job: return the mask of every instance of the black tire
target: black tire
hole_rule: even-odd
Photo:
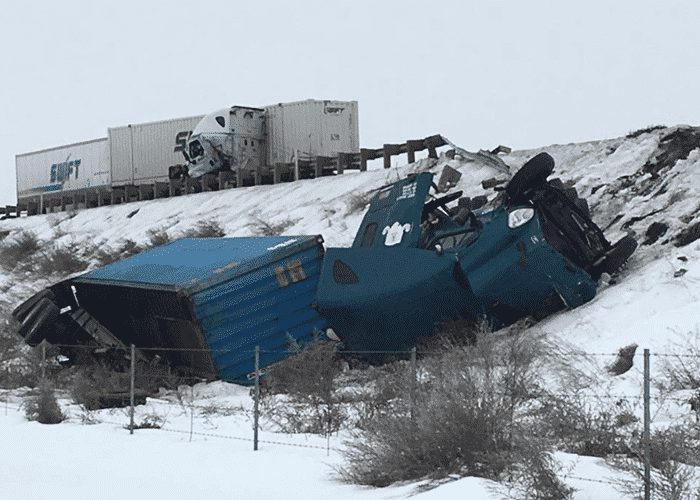
[[[611,275],[617,272],[627,261],[638,246],[637,242],[633,237],[628,235],[622,238],[607,251],[603,260],[593,268],[592,274],[597,280],[603,272]]]
[[[25,319],[20,326],[19,332],[24,338],[26,343],[30,345],[36,345],[42,341],[51,330],[54,323],[60,315],[60,311],[56,304],[47,298],[41,298],[27,315]]]
[[[522,200],[527,191],[545,182],[547,178],[554,170],[554,159],[547,152],[542,152],[527,161],[523,166],[512,178],[505,189],[507,195],[511,201],[516,202]]]
[[[17,321],[21,322],[25,319],[27,315],[31,310],[41,299],[46,298],[51,301],[54,301],[56,298],[54,293],[49,289],[45,289],[31,297],[13,310],[12,315]]]

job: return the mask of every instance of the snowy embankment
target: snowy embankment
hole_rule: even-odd
[[[635,402],[635,414],[641,409],[641,349],[649,348],[653,354],[669,354],[690,343],[700,346],[700,241],[681,234],[700,221],[700,149],[684,150],[684,139],[677,129],[660,129],[632,137],[514,152],[503,158],[514,170],[539,151],[548,151],[556,160],[555,176],[574,183],[581,197],[588,199],[593,217],[612,242],[631,230],[642,244],[618,279],[602,284],[596,299],[575,310],[560,312],[530,328],[563,344],[575,354],[576,364],[597,380],[588,390],[601,397],[621,395]],[[1,442],[13,444],[0,465],[5,473],[0,488],[6,498],[39,498],[50,493],[75,497],[176,497],[327,498],[402,498],[417,492],[418,483],[374,490],[342,484],[333,470],[342,460],[336,449],[342,445],[342,437],[332,437],[328,456],[325,439],[263,432],[261,439],[319,446],[315,449],[263,443],[259,452],[253,452],[250,442],[202,434],[251,438],[250,398],[247,389],[217,383],[197,386],[193,398],[195,436],[144,429],[131,436],[121,428],[128,420],[124,412],[102,410],[96,417],[101,423],[85,427],[77,406],[67,408],[72,418],[56,427],[26,422],[16,407],[19,402],[15,394],[8,404],[8,416],[0,418]],[[411,172],[428,169],[438,174],[446,163],[463,173],[459,186],[469,196],[487,194],[492,200],[497,193],[481,188],[481,180],[504,175],[494,169],[441,156],[438,162],[423,160],[412,165],[278,185],[253,187],[13,220],[0,221],[0,229],[9,240],[22,230],[34,231],[42,241],[77,249],[89,246],[117,248],[127,238],[139,243],[149,241],[149,230],[161,229],[174,239],[200,221],[216,221],[230,237],[262,234],[274,226],[286,234],[322,234],[327,246],[347,246],[352,242],[370,192]],[[556,457],[564,466],[565,482],[579,489],[574,498],[621,498],[606,481],[615,475],[598,459],[561,454]],[[500,498],[492,482],[466,477],[416,495],[419,499]],[[55,280],[56,276],[27,280],[32,273],[10,272],[0,275],[0,304],[5,310]],[[152,400],[138,410],[141,416],[154,413],[165,419],[165,429],[189,431],[192,406],[187,393],[180,403]],[[604,371],[619,348],[634,343],[640,346],[632,370],[614,378]],[[680,393],[677,404],[656,403],[654,426],[691,417]],[[201,408],[213,403],[234,408],[229,414],[209,414]],[[652,376],[663,357],[652,357]],[[647,233],[653,222],[658,239]]]

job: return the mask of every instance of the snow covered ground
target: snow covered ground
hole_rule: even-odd
[[[0,495],[4,498],[46,498],[54,495],[75,498],[143,498],[157,496],[179,498],[403,498],[413,495],[420,499],[501,498],[504,493],[487,480],[461,478],[424,492],[418,483],[375,489],[344,485],[335,472],[344,435],[332,438],[327,456],[325,438],[263,432],[260,439],[318,446],[309,448],[262,443],[260,452],[252,452],[252,442],[213,436],[252,437],[249,390],[221,383],[196,386],[194,404],[202,407],[212,402],[238,408],[232,415],[207,415],[195,408],[194,434],[190,442],[190,408],[184,404],[153,399],[139,413],[164,415],[166,430],[138,430],[132,437],[122,428],[129,420],[121,410],[99,411],[97,424],[84,425],[77,407],[66,407],[72,418],[61,425],[45,426],[25,421],[17,392],[2,396],[9,400],[7,412],[0,405],[0,438],[6,451],[0,460]],[[593,217],[614,242],[627,232],[634,232],[641,243],[651,222],[663,222],[669,228],[654,244],[641,245],[615,283],[603,283],[595,300],[575,310],[560,312],[533,326],[532,333],[542,333],[580,354],[575,362],[597,381],[591,390],[602,396],[619,395],[638,400],[635,411],[641,410],[641,348],[652,351],[652,379],[665,355],[691,343],[700,347],[700,239],[678,248],[673,241],[684,228],[700,222],[700,149],[693,149],[687,158],[664,166],[661,153],[674,129],[659,129],[633,137],[512,152],[503,159],[515,169],[541,150],[549,152],[556,159],[555,175],[573,183],[582,197],[588,199]],[[458,187],[471,196],[486,194],[493,200],[497,193],[481,188],[481,180],[505,175],[491,167],[469,164],[442,156],[438,162],[423,160],[411,165],[277,185],[254,187],[19,219],[0,221],[0,231],[9,231],[8,240],[23,230],[32,230],[44,241],[77,248],[90,244],[117,248],[127,237],[139,243],[148,241],[150,229],[164,229],[173,239],[199,221],[217,221],[229,236],[260,235],[265,223],[284,226],[283,234],[322,234],[328,246],[349,246],[362,219],[366,194],[411,172],[428,168],[438,175],[446,163],[464,173]],[[564,480],[578,489],[574,499],[624,498],[607,481],[616,475],[597,459],[558,454]],[[11,306],[58,278],[27,279],[23,273],[0,273],[0,305]],[[654,400],[655,426],[693,417],[679,393],[676,402]],[[632,343],[639,344],[634,366],[627,374],[612,378],[605,370],[617,349]]]
[[[128,498],[138,499],[169,498],[207,499],[216,498],[305,499],[353,499],[388,500],[412,497],[419,500],[502,499],[509,493],[499,484],[480,478],[454,478],[436,486],[424,481],[381,488],[360,487],[343,483],[336,470],[343,462],[339,450],[345,435],[333,436],[328,443],[324,437],[308,435],[284,435],[262,430],[258,452],[252,450],[252,405],[248,389],[220,382],[194,386],[194,396],[183,386],[182,402],[154,398],[138,408],[135,421],[140,422],[149,417],[163,423],[162,429],[139,429],[132,436],[125,428],[129,421],[127,410],[103,410],[90,413],[91,423],[85,423],[82,409],[63,400],[63,409],[71,418],[56,426],[26,421],[17,396],[2,397],[0,405],[0,438],[5,450],[0,461],[2,472],[0,491],[3,497],[17,500],[65,497],[77,499]],[[621,476],[598,459],[558,453],[564,480],[578,490],[574,497],[578,500],[610,500],[622,498],[607,482]],[[218,414],[211,414],[211,404],[229,409]]]

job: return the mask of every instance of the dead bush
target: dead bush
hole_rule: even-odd
[[[225,231],[221,227],[216,221],[212,220],[208,221],[204,220],[199,220],[195,226],[185,231],[182,235],[182,237],[189,238],[211,238],[222,237],[226,235]]]
[[[555,444],[558,449],[584,456],[605,457],[617,454],[626,454],[630,452],[630,440],[640,432],[639,420],[634,414],[633,409],[627,400],[591,399],[590,395],[574,393],[570,395],[561,395],[543,394],[539,399],[541,406],[539,412],[542,424],[538,432],[539,436]]]
[[[26,230],[20,230],[19,232],[5,240],[0,248],[0,265],[7,270],[12,270],[20,264],[24,263],[36,253],[41,247],[40,241],[36,233]]]
[[[650,440],[651,489],[652,497],[664,500],[697,500],[699,476],[696,469],[700,464],[700,458],[697,451],[700,446],[700,432],[696,427],[676,425],[652,433]],[[644,457],[642,443],[637,438],[632,453],[625,456],[617,455],[608,459],[608,463],[615,468],[629,474],[632,478],[617,481],[616,488],[621,492],[641,499],[644,489]]]
[[[374,194],[375,193],[358,193],[349,195],[346,202],[347,210],[347,214],[352,214],[357,213],[364,210],[369,204]]]
[[[42,382],[39,386],[37,395],[29,398],[25,403],[25,413],[28,420],[37,421],[43,424],[56,424],[62,422],[66,418],[60,408],[56,399],[53,387],[46,382]]]
[[[661,371],[662,375],[660,385],[668,391],[695,389],[700,389],[700,331],[690,332],[685,336],[682,344],[678,343],[669,347],[670,356],[661,357]]]
[[[0,307],[0,318],[7,318],[0,329],[0,387],[7,388],[16,388],[24,386],[34,387],[39,383],[40,363],[40,358],[38,350],[29,348],[18,333],[18,323],[11,315],[11,306],[4,303]]]
[[[257,235],[266,236],[279,236],[288,228],[294,225],[298,221],[286,218],[276,222],[269,222],[262,219],[258,216],[252,216],[252,224],[254,227],[254,231]]]
[[[104,246],[99,247],[95,252],[95,257],[100,265],[107,265],[116,262],[120,260],[142,252],[145,248],[139,245],[133,240],[129,238],[122,240],[121,244],[115,248]]]
[[[117,372],[104,365],[96,363],[77,367],[69,384],[69,389],[75,403],[79,404],[87,410],[94,410],[102,408],[101,398],[105,395],[129,391],[129,374],[124,372]]]
[[[340,400],[336,391],[336,379],[341,367],[335,355],[335,344],[323,341],[317,341],[280,362],[268,368],[265,375],[264,415],[284,431],[325,434],[337,431],[344,417]]]
[[[150,228],[147,232],[149,238],[149,242],[151,247],[155,247],[167,244],[171,241],[171,239],[167,232],[165,228]]]
[[[58,274],[65,275],[79,272],[85,270],[89,265],[88,261],[79,255],[79,251],[74,247],[71,248],[67,246],[59,245],[45,251],[39,252],[35,262],[36,269],[41,273],[46,275],[53,274]]]
[[[102,360],[93,360],[87,353],[79,361],[79,365],[74,368],[71,374],[65,377],[73,399],[76,403],[81,405],[87,410],[95,410],[113,404],[118,404],[121,400],[128,401],[128,395],[130,388],[130,374],[128,370],[128,362],[122,350],[121,357],[119,352],[115,352],[113,357],[106,357]],[[147,395],[156,393],[159,388],[174,389],[182,382],[182,378],[171,372],[164,364],[137,362],[135,372],[135,395],[138,400],[144,400]]]
[[[537,359],[543,352],[537,341],[524,335],[498,336],[477,331],[474,345],[451,348],[443,353],[428,356],[420,360],[416,385],[414,391],[398,390],[408,402],[379,413],[347,445],[345,454],[346,464],[340,472],[349,481],[361,484],[383,486],[399,481],[430,477],[439,478],[452,474],[469,475],[500,479],[519,468],[530,468],[536,463],[542,472],[540,479],[549,478],[549,491],[555,491],[550,497],[529,494],[530,498],[564,498],[566,488],[559,482],[551,468],[544,443],[533,438],[532,395],[542,393],[536,372]]]

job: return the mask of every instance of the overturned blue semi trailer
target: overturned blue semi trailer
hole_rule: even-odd
[[[124,349],[134,344],[142,360],[164,359],[181,372],[209,379],[217,378],[245,383],[254,369],[254,350],[259,347],[260,364],[264,366],[281,360],[293,345],[299,349],[325,331],[325,322],[313,308],[324,252],[321,236],[290,236],[286,237],[182,239],[160,246],[55,285],[37,294],[15,310],[20,332],[31,346],[45,340],[59,346],[64,354],[77,359],[87,348],[102,351],[106,348]]]
[[[340,341],[345,349],[365,352],[405,350],[433,331],[436,323],[459,318],[477,322],[485,318],[496,327],[509,324],[526,315],[543,316],[559,309],[576,307],[594,298],[601,274],[617,272],[636,248],[636,241],[628,235],[612,245],[591,218],[587,203],[558,179],[547,180],[554,169],[554,160],[544,152],[526,163],[487,207],[457,192],[440,193],[431,173],[415,174],[379,190],[372,200],[351,247],[323,249],[321,236],[246,238],[183,239],[52,286],[21,304],[14,313],[26,342],[35,345],[43,339],[57,344],[117,347],[134,343],[143,357],[162,356],[174,367],[205,377],[246,383],[253,369],[253,349],[261,346],[261,367],[282,359],[286,354],[324,335]]]

